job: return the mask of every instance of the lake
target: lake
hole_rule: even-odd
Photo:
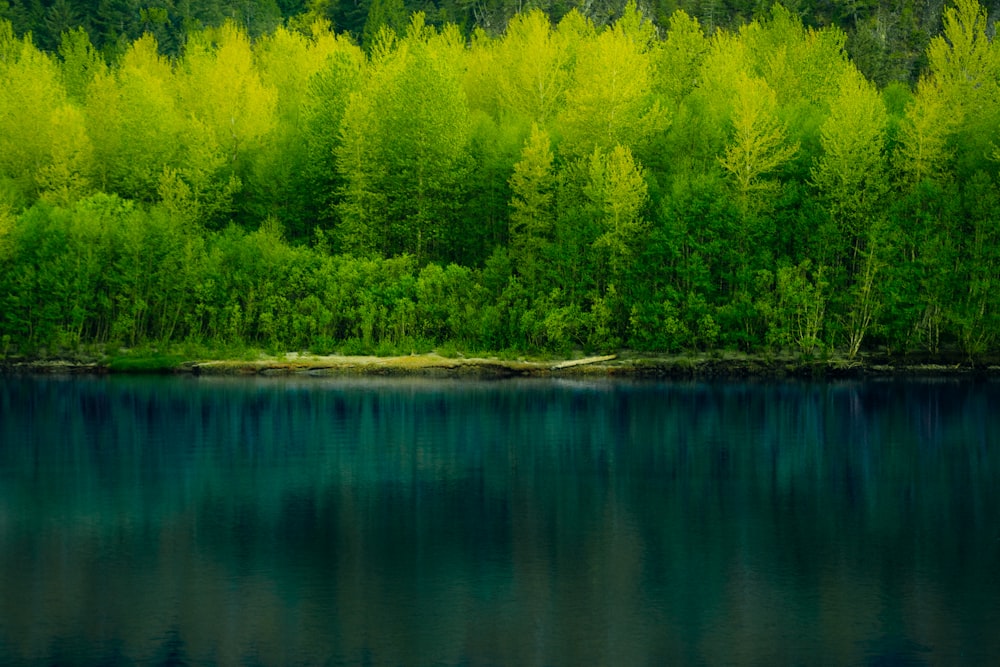
[[[1000,382],[981,380],[806,382],[670,382],[414,379],[235,379],[180,377],[11,377],[0,377],[0,664],[11,665],[239,664],[244,665],[1000,665]]]

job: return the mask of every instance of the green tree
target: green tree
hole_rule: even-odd
[[[341,141],[341,126],[351,95],[360,90],[365,62],[363,52],[348,39],[340,35],[336,41],[336,48],[327,58],[323,67],[310,78],[301,115],[303,139],[307,153],[307,162],[301,175],[305,181],[308,198],[305,203],[305,214],[324,228],[332,228],[340,193],[345,186],[342,176],[337,167],[337,149]]]
[[[264,84],[255,65],[249,39],[245,32],[234,23],[228,22],[217,28],[189,35],[184,55],[177,67],[176,86],[178,104],[188,114],[179,138],[182,159],[178,168],[164,173],[160,183],[160,196],[177,201],[186,200],[192,216],[211,226],[220,226],[232,215],[235,199],[253,162],[252,157],[275,127],[277,94],[274,89]]]
[[[45,10],[44,17],[38,31],[42,46],[49,50],[55,50],[60,42],[61,35],[71,31],[81,25],[84,19],[82,15],[70,0],[53,0]]]
[[[838,93],[831,103],[829,115],[821,127],[821,144],[823,152],[812,170],[813,178],[844,238],[853,239],[855,252],[860,252],[859,244],[866,235],[872,219],[882,207],[882,199],[888,190],[886,151],[887,112],[881,97],[875,87],[855,70],[846,70],[838,83]]]
[[[94,174],[95,184],[105,192],[117,194],[124,198],[151,202],[157,199],[157,188],[165,167],[179,168],[180,144],[184,120],[175,98],[175,79],[173,69],[167,59],[159,55],[157,43],[151,35],[146,35],[129,45],[118,66],[109,71],[96,73],[87,90],[87,100],[84,109],[88,132],[93,144],[95,169]]]
[[[548,134],[534,124],[529,139],[525,144],[519,161],[515,164],[510,181],[512,196],[510,203],[510,257],[515,268],[529,285],[534,285],[544,271],[544,264],[548,248],[552,241],[555,221],[555,198],[556,184],[550,140]]]
[[[900,128],[898,146],[894,156],[894,165],[902,183],[910,188],[927,179],[943,180],[951,172],[954,149],[951,138],[960,122],[937,81],[932,78],[922,78],[918,83],[914,102],[908,106]]]
[[[538,9],[515,15],[508,25],[504,37],[496,47],[493,67],[488,70],[497,92],[503,113],[521,117],[546,127],[562,107],[569,80],[570,51],[565,33],[552,30],[549,18]]]
[[[986,10],[975,0],[955,0],[954,6],[946,8],[943,15],[943,34],[933,37],[928,48],[928,57],[931,72],[943,89],[955,111],[966,114],[981,110],[984,105],[996,101],[998,83],[996,75],[1000,61],[987,33],[988,26]]]
[[[52,138],[49,162],[40,169],[36,177],[43,198],[65,207],[91,193],[92,189],[91,179],[94,168],[92,144],[87,134],[84,115],[76,106],[66,105],[52,112],[50,119]]]
[[[35,199],[43,185],[38,179],[39,174],[52,161],[53,129],[51,123],[52,115],[67,104],[66,94],[61,82],[60,70],[54,59],[34,46],[29,36],[23,39],[14,38],[10,22],[0,21],[0,94],[0,180],[7,180],[10,188],[19,193],[18,198]]]
[[[620,283],[626,268],[632,259],[638,245],[649,225],[643,214],[648,202],[648,191],[641,167],[634,159],[628,147],[617,144],[607,155],[596,148],[589,161],[589,183],[586,193],[597,211],[599,234],[594,242],[594,248],[606,258],[610,281]]]
[[[352,96],[344,115],[341,145],[336,148],[338,168],[346,183],[339,209],[341,216],[340,238],[346,249],[390,255],[411,253],[420,261],[436,258],[449,259],[460,240],[453,235],[468,157],[469,116],[462,88],[461,68],[464,44],[454,28],[439,34],[425,26],[422,13],[414,16],[405,38],[375,45],[371,73],[360,92]]]
[[[747,210],[752,210],[778,189],[779,182],[769,177],[792,158],[798,150],[798,145],[788,143],[787,131],[776,115],[777,101],[775,92],[765,81],[741,73],[735,81],[735,97],[732,119],[733,135],[720,162],[722,166],[732,177],[738,198]]]
[[[254,44],[255,66],[265,87],[276,92],[274,129],[260,138],[242,178],[247,183],[239,202],[248,220],[262,220],[272,216],[280,218],[290,239],[301,240],[309,237],[317,223],[329,226],[332,190],[336,189],[333,149],[339,134],[340,122],[351,91],[357,88],[363,59],[362,52],[346,38],[334,36],[326,23],[318,22],[308,28],[308,34],[280,28]]]
[[[234,23],[228,22],[219,27],[190,35],[183,58],[179,65],[178,92],[184,108],[203,124],[231,165],[237,167],[242,152],[271,131],[275,124],[276,93],[273,88],[264,84],[256,68],[248,35]]]
[[[59,49],[59,54],[62,60],[63,82],[69,97],[76,103],[81,104],[85,102],[87,88],[96,75],[106,72],[107,66],[102,56],[92,45],[86,31],[82,27],[78,27],[73,30],[63,33]]]
[[[745,45],[748,72],[763,79],[775,90],[779,106],[824,103],[836,90],[839,77],[848,64],[844,51],[846,34],[837,28],[814,29],[805,27],[801,19],[780,3],[770,6],[767,18],[753,21],[739,29],[739,37]]]
[[[631,9],[617,22],[594,38],[583,40],[577,49],[571,84],[566,93],[566,106],[559,118],[559,128],[563,137],[560,149],[568,155],[587,156],[596,148],[609,152],[617,144],[629,145],[640,152],[647,147],[652,137],[665,129],[669,118],[654,92],[655,63],[653,31],[633,5],[628,5]]]
[[[885,221],[884,198],[889,189],[885,148],[888,116],[883,100],[874,86],[855,70],[845,70],[838,83],[838,94],[831,102],[829,115],[821,127],[822,156],[817,160],[812,173],[837,231],[836,243],[831,243],[825,254],[829,260],[843,266],[852,287],[844,292],[851,296],[844,305],[847,310],[846,329],[849,355],[853,356],[858,352],[882,307],[880,283],[890,242],[889,230]],[[837,245],[841,248],[839,256],[828,254],[836,252]]]
[[[378,33],[384,29],[389,29],[398,35],[404,32],[407,26],[407,13],[402,0],[372,0],[368,10],[367,19],[364,25],[361,42],[366,50],[370,50],[377,40]]]
[[[944,272],[954,290],[953,298],[949,299],[948,317],[963,351],[973,360],[992,349],[1000,334],[1000,252],[1000,227],[997,223],[1000,210],[1000,199],[996,185],[985,172],[979,172],[963,187],[964,215],[958,218],[965,223],[957,236],[960,244],[959,255],[964,261],[956,263],[955,270]]]
[[[1000,49],[996,48],[989,36],[986,11],[976,0],[956,0],[955,6],[945,9],[943,17],[943,33],[932,39],[928,51],[930,71],[948,109],[957,126],[953,141],[957,148],[955,165],[960,176],[969,178],[978,170],[990,168],[984,159],[998,140],[997,126],[1000,119]]]
[[[659,66],[657,70],[657,88],[671,105],[677,105],[697,87],[701,66],[709,47],[709,43],[698,20],[690,16],[682,10],[677,10],[670,18],[667,27],[666,36],[661,49]]]
[[[506,244],[510,238],[509,231],[510,202],[512,194],[509,178],[520,156],[525,139],[525,132],[519,123],[498,124],[488,115],[480,111],[472,111],[470,115],[469,154],[469,171],[463,188],[465,195],[460,207],[459,225],[454,232],[455,238],[460,239],[453,260],[468,266],[480,266],[498,246]]]

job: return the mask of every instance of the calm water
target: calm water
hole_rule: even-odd
[[[1000,665],[1000,382],[746,383],[481,382],[442,380],[227,380],[188,378],[0,378],[0,664],[662,665]]]

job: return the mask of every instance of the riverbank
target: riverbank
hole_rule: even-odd
[[[8,359],[0,361],[0,372],[77,374],[142,373],[247,376],[413,375],[509,377],[582,376],[669,378],[717,377],[793,377],[934,376],[971,375],[1000,377],[1000,358],[971,363],[967,358],[944,355],[913,355],[897,357],[871,354],[859,355],[853,359],[837,356],[818,358],[788,355],[753,355],[729,352],[652,356],[624,352],[618,354],[557,359],[444,356],[434,353],[379,357],[375,356],[316,355],[293,353],[237,359],[189,359],[179,355],[139,354],[112,357],[74,358]]]

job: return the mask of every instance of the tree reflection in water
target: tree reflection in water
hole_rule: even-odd
[[[202,378],[7,378],[0,383],[0,652],[10,664],[242,663],[427,664],[813,664],[817,655],[832,664],[993,663],[999,658],[1000,470],[999,388],[992,382],[675,383],[401,380],[225,380]]]

